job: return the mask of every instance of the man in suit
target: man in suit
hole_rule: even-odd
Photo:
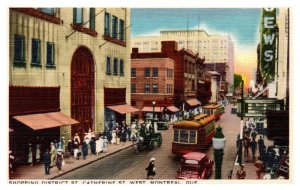
[[[50,173],[51,156],[48,149],[46,149],[46,151],[43,155],[44,164],[45,168],[45,175],[49,175]]]

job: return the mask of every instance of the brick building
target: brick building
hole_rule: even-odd
[[[132,59],[131,64],[131,101],[134,106],[143,111],[139,113],[139,118],[143,117],[142,113],[149,112],[153,112],[153,106],[152,102],[155,101],[155,112],[164,112],[167,107],[173,106],[174,98],[174,60],[167,58],[146,58],[144,59]]]
[[[199,106],[201,103],[196,99],[197,85],[198,81],[203,76],[199,76],[199,73],[201,73],[201,67],[204,63],[204,59],[201,59],[195,54],[190,50],[182,49],[178,51],[178,43],[175,41],[161,41],[161,52],[139,52],[138,48],[133,48],[131,56],[132,59],[139,59],[168,58],[174,60],[174,104],[177,108],[182,109],[187,109]]]

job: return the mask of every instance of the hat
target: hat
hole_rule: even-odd
[[[155,158],[153,157],[149,160],[151,161],[155,161]]]

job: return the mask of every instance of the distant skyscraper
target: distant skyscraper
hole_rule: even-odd
[[[140,48],[139,49],[140,52],[156,52],[160,51],[161,47],[161,41],[174,40],[178,42],[178,48],[180,49],[184,48],[189,49],[196,53],[199,53],[199,57],[205,57],[205,63],[226,63],[228,66],[228,77],[226,80],[229,84],[233,84],[234,68],[234,45],[231,39],[230,35],[223,36],[219,35],[209,35],[206,31],[201,29],[199,30],[195,30],[161,30],[159,36],[145,36],[132,38],[132,47]]]

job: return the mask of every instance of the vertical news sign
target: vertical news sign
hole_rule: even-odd
[[[269,82],[274,81],[275,76],[275,72],[276,50],[276,41],[278,28],[276,22],[276,9],[274,8],[263,8],[262,10],[261,31],[260,54],[261,60],[260,58],[261,64],[260,63],[261,69],[261,73],[264,80],[264,81]]]

